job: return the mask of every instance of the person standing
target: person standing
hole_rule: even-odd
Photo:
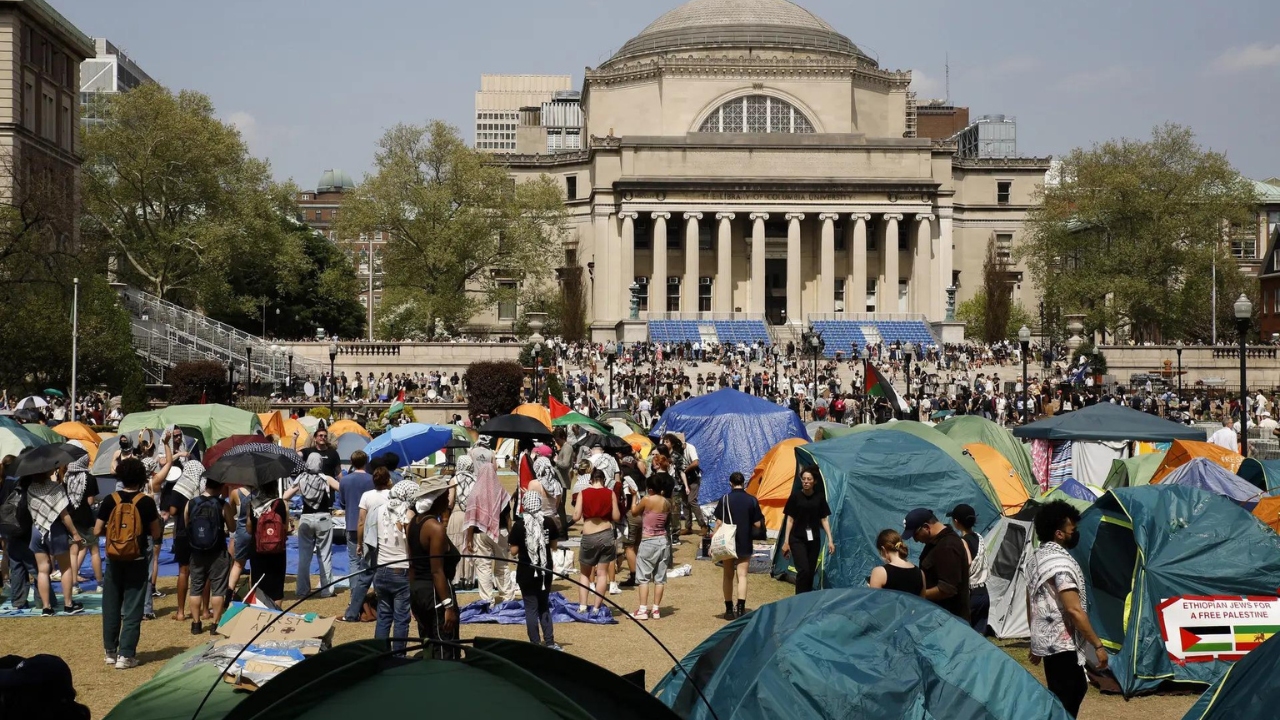
[[[107,541],[107,555],[104,571],[102,629],[106,663],[118,669],[129,669],[137,666],[136,652],[149,584],[150,559],[158,547],[163,533],[158,506],[146,490],[148,478],[146,469],[139,459],[129,457],[119,461],[114,472],[121,489],[104,498],[98,509],[94,533]]]
[[[38,573],[37,590],[42,603],[44,616],[54,616],[51,574],[55,563],[61,574],[64,614],[77,614],[83,611],[83,605],[73,601],[73,589],[78,569],[70,567],[70,547],[72,543],[82,546],[87,544],[76,528],[68,511],[70,506],[66,489],[56,476],[41,474],[22,478],[33,523],[30,549],[35,556]]]
[[[632,615],[636,620],[661,619],[660,611],[669,563],[669,541],[667,525],[673,508],[670,502],[662,494],[665,475],[647,478],[647,496],[635,504],[629,514],[639,520],[634,530],[639,536],[637,555],[637,580],[639,587],[639,609]],[[650,582],[655,584],[652,607],[646,607]]]
[[[11,517],[7,517],[4,529],[5,557],[9,567],[8,587],[10,602],[15,610],[27,609],[30,586],[38,574],[34,553],[30,549],[32,530],[32,519],[27,505],[26,494],[18,478],[9,476],[9,470],[17,459],[8,454],[0,465],[0,505],[11,507]]]
[[[87,453],[69,465],[64,480],[70,506],[69,510],[72,520],[81,536],[87,538],[93,537],[93,530],[95,522],[94,506],[99,490],[96,477],[89,473],[90,459]],[[70,547],[71,565],[77,574],[87,555],[90,559],[95,580],[100,587],[103,581],[101,558],[97,542]]]
[[[1080,566],[1069,552],[1079,541],[1079,511],[1060,499],[1040,507],[1034,523],[1040,545],[1028,565],[1028,622],[1030,629],[1030,662],[1034,665],[1043,664],[1048,689],[1057,697],[1070,715],[1076,718],[1088,687],[1084,667],[1086,663],[1085,643],[1092,646],[1098,670],[1107,669],[1109,656],[1089,621],[1085,581]]]
[[[606,473],[598,467],[590,471],[590,484],[577,494],[573,512],[573,522],[583,522],[580,551],[579,612],[594,618],[600,611],[604,596],[608,588],[608,571],[616,559],[616,549],[614,539],[614,524],[621,520],[618,496],[606,486]],[[590,611],[588,612],[588,589],[594,575],[595,596],[591,598]]]
[[[470,456],[462,455],[457,458],[453,478],[453,484],[449,491],[450,509],[446,528],[449,540],[455,547],[464,547],[466,543],[466,516],[469,498],[476,479],[473,470],[474,462]],[[452,587],[463,589],[469,589],[475,586],[475,576],[472,560],[468,558],[460,558],[457,568],[450,580]]]
[[[421,639],[457,643],[459,618],[456,599],[450,582],[461,559],[459,551],[449,539],[444,516],[449,511],[449,494],[452,484],[447,478],[435,478],[425,482],[419,489],[415,505],[415,514],[408,527],[407,535],[410,560],[409,571],[409,598],[411,611],[418,623],[418,634]],[[436,659],[457,659],[456,648],[437,643],[425,654]]]
[[[970,619],[969,576],[970,566],[968,549],[960,537],[954,530],[938,521],[932,510],[917,507],[908,513],[904,523],[905,529],[904,536],[926,545],[921,555],[921,568],[925,573],[926,587],[923,597],[948,610],[968,623]]]
[[[402,653],[409,633],[410,609],[408,546],[407,530],[414,515],[414,501],[418,492],[417,483],[411,480],[402,480],[391,488],[388,499],[378,510],[375,522],[377,530],[379,568],[375,571],[373,586],[378,599],[375,639],[392,639],[391,648],[397,653]]]
[[[988,572],[986,557],[986,540],[973,529],[976,523],[976,512],[969,504],[958,504],[948,515],[952,520],[952,527],[961,537],[969,551],[970,565],[969,583],[970,587],[970,625],[979,634],[985,635],[987,629],[990,604],[990,599],[986,587]]]
[[[725,620],[732,620],[746,614],[747,577],[753,548],[752,539],[752,528],[763,528],[764,517],[757,499],[745,491],[746,480],[742,472],[733,472],[729,478],[731,489],[729,494],[721,498],[713,514],[718,523],[729,523],[736,526],[735,545],[736,559],[722,560],[723,578],[722,588],[725,607]]]
[[[884,563],[872,569],[868,584],[871,588],[895,590],[922,597],[925,589],[925,579],[923,571],[908,561],[908,549],[898,531],[887,529],[877,534],[876,549]]]
[[[283,602],[286,569],[286,541],[288,525],[288,513],[284,502],[280,499],[276,483],[269,483],[259,488],[248,498],[250,502],[248,528],[252,549],[249,556],[250,580],[256,589],[277,603]]]
[[[1210,436],[1209,443],[1213,444],[1228,450],[1239,453],[1240,449],[1238,435],[1234,428],[1232,419],[1229,414],[1224,414],[1221,427]]]
[[[509,536],[510,553],[520,561],[516,570],[516,581],[521,591],[524,606],[527,635],[531,643],[544,645],[554,649],[560,649],[554,638],[554,627],[550,606],[549,594],[554,575],[552,571],[551,542],[555,528],[553,523],[543,512],[543,496],[537,493],[527,493],[522,511],[514,520]]]
[[[319,566],[320,598],[329,598],[335,595],[334,587],[330,587],[332,580],[332,492],[341,488],[340,483],[334,476],[323,472],[326,457],[320,453],[312,453],[306,457],[306,471],[296,477],[295,482],[303,501],[303,506],[297,529],[298,555],[295,595],[299,598],[306,598],[311,592],[310,572],[312,555],[318,556]]]
[[[793,490],[784,508],[784,520],[780,533],[784,539],[782,550],[784,558],[791,558],[796,569],[795,595],[813,590],[820,553],[822,533],[826,534],[828,554],[834,554],[835,548],[829,524],[830,509],[826,500],[825,488],[819,488],[818,479],[821,473],[816,466],[808,466],[801,471],[799,491]]]
[[[338,498],[344,512],[345,539],[348,558],[350,599],[347,611],[338,619],[344,621],[358,621],[359,613],[371,579],[359,548],[360,522],[360,501],[365,493],[374,489],[373,477],[365,471],[368,460],[367,454],[362,451],[356,451],[351,454],[351,470],[343,476],[339,482]]]
[[[318,472],[333,478],[337,478],[341,471],[341,460],[337,450],[329,441],[329,434],[326,428],[322,427],[316,430],[312,437],[314,447],[300,451],[305,461],[310,455],[317,454],[321,456],[321,464]]]
[[[202,616],[205,589],[209,594],[209,608],[212,613],[213,623],[210,630],[216,630],[226,598],[231,562],[227,547],[228,537],[236,530],[236,518],[229,503],[223,499],[223,485],[215,480],[206,478],[202,492],[195,498],[187,502],[184,509],[184,519],[189,547],[189,604],[192,635],[203,633]]]
[[[505,536],[508,531],[506,524],[511,497],[498,480],[491,450],[482,446],[471,449],[476,471],[476,481],[471,492],[466,513],[466,547],[464,553],[492,559],[475,559],[475,567],[481,602],[497,604],[514,597],[515,583],[508,573],[509,545]]]

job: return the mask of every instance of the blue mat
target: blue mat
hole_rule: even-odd
[[[172,544],[172,538],[166,537],[162,545],[159,568],[159,575],[165,577],[173,577],[178,575],[178,565],[173,555]],[[334,577],[341,577],[347,575],[349,566],[346,548],[344,545],[334,545],[332,553],[332,572]],[[287,574],[296,576],[298,561],[297,536],[290,536],[287,541],[286,552]],[[311,566],[311,574],[319,576],[319,559],[313,555]],[[82,575],[91,574],[87,559],[82,571]]]
[[[462,608],[458,620],[463,624],[480,623],[495,623],[505,625],[524,624],[525,620],[524,604],[522,600],[511,600],[497,606],[491,610],[490,605],[482,601],[476,601]],[[549,594],[553,623],[579,622],[593,624],[617,624],[618,620],[613,617],[608,606],[602,606],[600,616],[590,617],[577,611],[577,604],[570,604],[560,592]]]
[[[9,601],[0,604],[0,618],[27,617],[42,617],[41,603],[36,596],[36,591],[33,586],[29,596],[27,609],[15,610]],[[84,605],[84,615],[102,615],[102,597],[100,593],[80,593],[75,596],[76,600]],[[62,603],[62,597],[59,584],[55,582],[54,587],[55,602],[54,606],[58,613],[58,617],[66,617],[61,613]]]

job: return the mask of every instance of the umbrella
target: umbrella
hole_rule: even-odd
[[[41,397],[32,395],[24,398],[17,403],[16,409],[35,409],[47,407],[48,403]]]
[[[615,435],[609,434],[593,434],[586,440],[586,447],[592,447],[599,446],[606,452],[610,453],[615,452],[624,452],[628,454],[635,452],[630,442]]]
[[[241,435],[233,435],[220,441],[204,453],[203,461],[207,468],[211,466],[230,450],[236,447],[252,443],[266,443],[265,436],[254,434],[243,434]]]
[[[470,442],[454,437],[445,445],[443,449],[469,449],[472,445]]]
[[[289,476],[297,475],[305,471],[305,462],[301,454],[291,449],[261,442],[238,445],[224,452],[223,458],[234,457],[246,454],[256,454],[280,457],[287,463],[290,469]]]
[[[69,440],[79,440],[83,442],[91,443],[96,446],[101,444],[102,438],[88,426],[81,422],[73,422],[69,421],[61,423],[53,428],[53,432]]]
[[[31,433],[19,425],[15,427],[0,427],[0,458],[10,455],[17,456],[25,449],[47,445],[47,441],[42,438]]]
[[[14,410],[11,414],[12,417],[27,423],[37,423],[41,422],[42,418],[40,411],[36,408],[20,408]]]
[[[608,433],[612,431],[600,423],[586,416],[576,412],[570,412],[552,420],[552,427],[575,425],[594,429],[604,433]],[[629,427],[626,434],[631,434]],[[627,427],[624,423],[622,427]]]
[[[31,433],[40,437],[50,444],[58,444],[63,442],[67,439],[60,435],[44,424],[38,423],[26,423],[22,426]]]
[[[944,419],[954,415],[954,410],[940,410],[935,412],[930,415],[930,419],[936,420],[940,419]]]
[[[235,455],[225,455],[207,471],[206,477],[220,483],[250,487],[261,487],[294,475],[294,464],[285,456],[273,453],[259,452],[246,452]]]
[[[402,465],[407,465],[425,458],[442,449],[453,437],[453,433],[448,427],[415,423],[410,423],[402,426],[394,427],[366,445],[364,451],[372,458],[391,451],[398,456]]]
[[[371,441],[368,437],[354,432],[350,432],[342,435],[337,439],[336,446],[340,460],[345,463],[350,462],[351,456],[354,452],[363,450]]]
[[[46,475],[61,467],[63,467],[88,454],[83,449],[64,443],[40,446],[32,449],[19,456],[11,471],[12,475],[16,477],[23,477],[31,475]]]
[[[359,424],[351,420],[341,420],[332,424],[327,428],[331,439],[340,437],[344,435],[353,433],[371,439],[372,437],[368,430]]]
[[[547,440],[551,438],[550,430],[536,419],[521,415],[508,414],[491,419],[477,431],[481,434],[504,438],[518,439],[540,439]]]
[[[512,414],[530,417],[538,421],[548,429],[552,428],[552,422],[549,410],[545,407],[541,405],[533,403],[527,403],[519,406],[512,411]]]
[[[53,388],[49,388],[44,390],[44,394],[47,395],[61,398],[65,398],[65,394],[61,391]]]

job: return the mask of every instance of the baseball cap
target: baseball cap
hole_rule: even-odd
[[[74,699],[76,695],[73,685],[71,670],[66,662],[58,656],[46,654],[40,654],[20,660],[10,669],[0,671],[0,689],[14,690],[19,689],[47,694],[62,699]]]
[[[976,512],[974,508],[967,504],[961,503],[956,506],[946,515],[954,519],[961,520],[965,520],[970,524],[976,521]]]
[[[916,508],[907,513],[904,522],[904,536],[911,539],[919,528],[931,522],[937,520],[932,510],[925,508]]]

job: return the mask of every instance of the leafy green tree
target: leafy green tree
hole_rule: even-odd
[[[956,319],[966,323],[966,337],[973,339],[985,339],[992,336],[987,332],[986,317],[987,298],[985,290],[979,290],[975,296],[958,304],[956,310]],[[1034,324],[1031,315],[1020,303],[1012,303],[1009,307],[1008,315],[1002,332],[995,333],[994,340],[1013,340],[1017,338],[1018,330],[1025,325],[1030,327]]]
[[[345,200],[336,230],[340,238],[378,231],[390,233],[385,253],[385,295],[378,333],[386,336],[392,329],[403,337],[432,337],[437,317],[452,331],[480,309],[493,306],[503,291],[499,280],[510,277],[520,281],[524,291],[530,291],[550,276],[561,255],[564,197],[560,186],[547,176],[513,184],[505,168],[488,155],[469,147],[454,128],[438,120],[425,126],[396,125],[381,138],[375,158],[375,171]]]
[[[1010,323],[1013,302],[1011,294],[1008,259],[999,254],[994,236],[989,239],[983,273],[983,334],[979,336],[985,342],[991,343],[1004,339],[1004,330]]]
[[[524,373],[520,363],[508,361],[495,362],[491,361],[472,362],[468,367],[463,378],[467,388],[468,410],[470,416],[474,421],[483,416],[491,418],[510,413],[521,403],[520,394],[523,388]]]
[[[1215,257],[1219,275],[1219,328],[1229,327],[1230,307],[1240,288],[1256,296],[1255,284],[1243,281],[1225,244],[1231,228],[1249,226],[1257,205],[1253,189],[1221,154],[1199,147],[1191,130],[1174,124],[1155,128],[1150,140],[1119,139],[1070,152],[1063,160],[1059,183],[1044,189],[1042,203],[1029,213],[1027,239],[1020,249],[1049,306],[1087,313],[1086,330],[1106,330],[1140,341],[1179,338],[1208,341],[1212,314],[1207,283]]]

